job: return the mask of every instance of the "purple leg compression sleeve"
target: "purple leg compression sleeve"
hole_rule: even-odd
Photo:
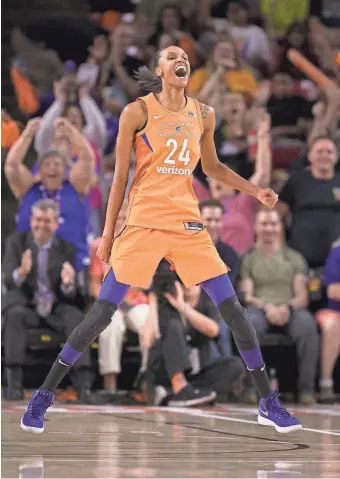
[[[228,275],[226,274],[204,281],[201,285],[210,297],[219,311],[222,317],[232,331],[236,344],[243,359],[249,369],[255,369],[263,366],[263,360],[256,336],[255,330],[244,309],[240,304],[238,300]]]
[[[103,300],[108,301],[114,304],[118,307],[124,299],[130,287],[130,286],[123,283],[118,282],[115,277],[114,273],[111,268],[105,279],[102,285],[100,292],[98,296],[98,300]]]
[[[59,356],[62,361],[69,365],[73,365],[84,351],[109,324],[114,313],[123,300],[130,286],[122,283],[118,283],[111,268],[104,281],[97,300],[94,304],[84,320],[72,333]]]
[[[254,327],[245,310],[240,304],[230,280],[227,274],[225,274],[205,281],[201,284],[203,288],[217,307],[224,321],[231,329],[235,342],[240,354],[247,366],[258,392],[260,397],[266,397],[271,391],[268,376],[264,367],[264,363]]]
[[[41,388],[54,392],[63,378],[74,364],[88,347],[110,323],[113,315],[124,298],[129,288],[129,285],[118,283],[111,268],[104,281],[100,292],[98,298],[88,312],[84,320],[74,329],[47,376]]]
[[[210,297],[217,308],[224,300],[236,295],[233,287],[231,282],[227,274],[223,274],[223,275],[207,280],[201,283],[202,287]]]

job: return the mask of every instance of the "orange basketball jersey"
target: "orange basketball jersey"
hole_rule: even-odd
[[[126,224],[145,228],[183,232],[188,228],[188,223],[193,223],[189,229],[195,229],[195,223],[201,223],[198,201],[193,189],[192,182],[193,171],[200,158],[200,143],[203,130],[202,118],[199,104],[196,100],[187,97],[187,104],[180,112],[172,112],[166,109],[159,103],[154,94],[150,94],[139,99],[145,102],[148,112],[148,119],[145,128],[136,134],[135,140],[133,145],[136,158],[136,168],[129,195],[129,206]]]

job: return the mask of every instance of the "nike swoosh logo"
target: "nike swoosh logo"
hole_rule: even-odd
[[[166,115],[163,114],[161,115],[155,116],[154,114],[154,119],[158,119]]]
[[[64,363],[59,359],[58,358],[58,362],[63,365],[68,367],[69,365]]]
[[[263,411],[259,406],[259,410],[263,415],[268,416],[268,411]]]

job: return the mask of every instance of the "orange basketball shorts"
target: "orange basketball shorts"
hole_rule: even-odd
[[[226,273],[229,269],[220,258],[209,234],[205,229],[201,231],[186,231],[182,233],[160,230],[149,229],[135,226],[126,226],[122,232],[114,241],[112,248],[110,262],[117,281],[136,287],[148,288],[158,265],[163,258],[173,265],[178,275],[186,287],[201,283],[201,282]]]

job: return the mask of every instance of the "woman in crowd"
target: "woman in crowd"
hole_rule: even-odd
[[[232,92],[245,93],[249,99],[253,98],[258,88],[257,82],[251,72],[245,68],[241,63],[235,46],[227,36],[223,35],[219,39],[214,46],[212,54],[204,67],[198,69],[191,75],[186,92],[191,96],[195,97],[200,101],[204,103],[212,104],[215,96],[227,89]]]

